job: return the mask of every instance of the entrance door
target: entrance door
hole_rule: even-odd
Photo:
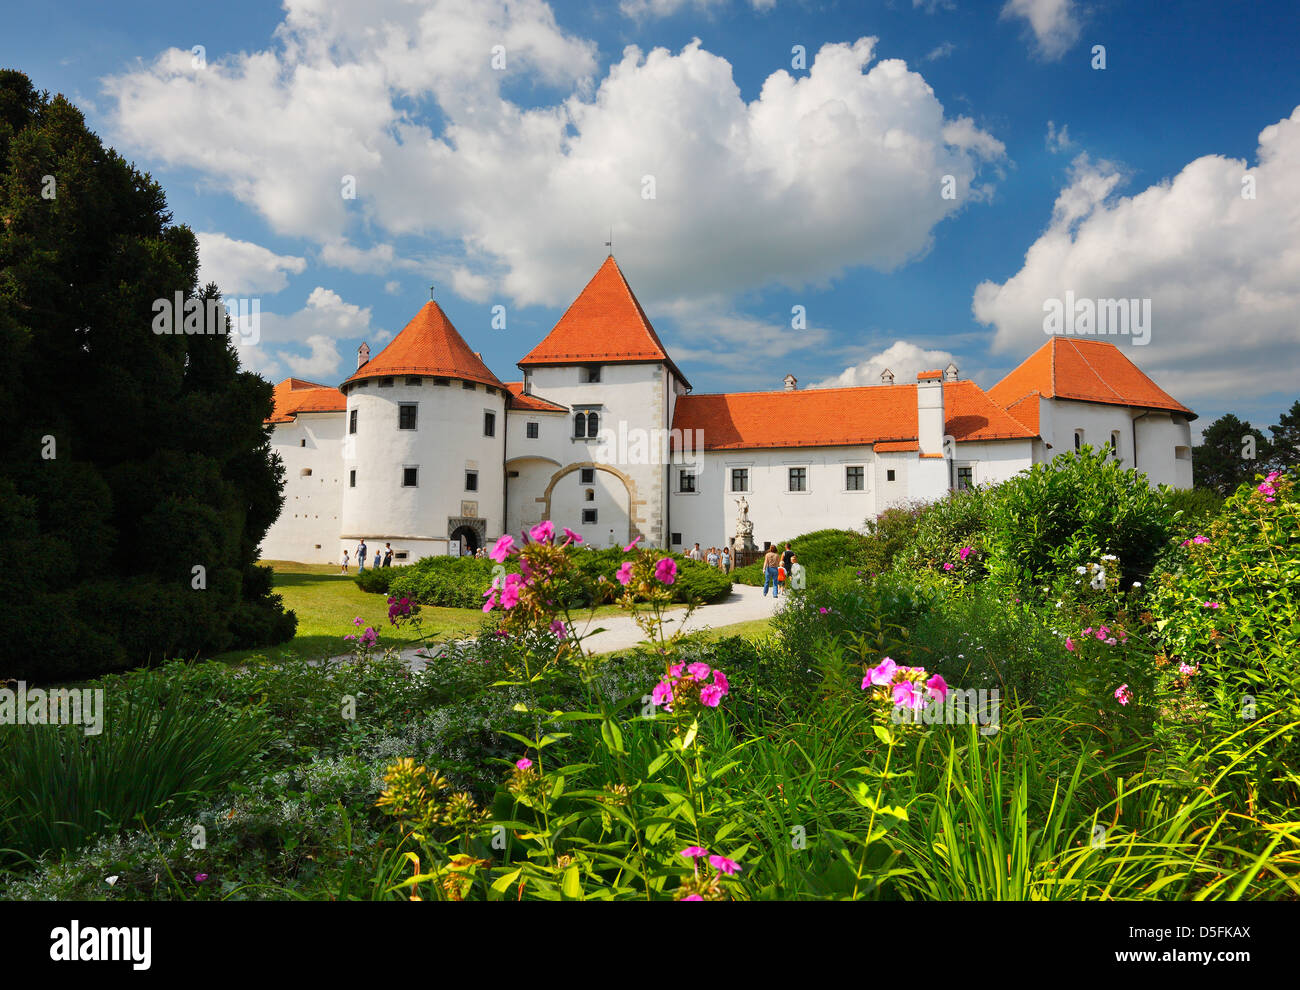
[[[449,538],[460,541],[461,552],[462,556],[472,556],[476,553],[480,546],[479,536],[476,530],[471,527],[462,525],[454,529],[451,533]]]

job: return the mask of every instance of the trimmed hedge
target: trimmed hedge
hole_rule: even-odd
[[[837,529],[823,529],[788,540],[777,541],[775,546],[780,554],[788,542],[806,571],[808,587],[816,587],[834,572],[850,570],[869,570],[878,558],[874,555],[870,538],[856,531]],[[763,582],[762,565],[760,561],[736,569],[731,576],[734,582],[760,587]]]
[[[356,582],[363,590],[409,598],[423,605],[463,608],[480,608],[499,565],[488,558],[431,556],[404,567],[381,569],[379,576],[359,575]],[[716,603],[730,595],[732,580],[718,570],[675,553],[664,553],[677,561],[678,575],[671,589],[674,602]],[[594,582],[602,575],[613,582],[619,565],[630,557],[617,548],[594,550],[579,548],[572,552],[572,559],[582,577]],[[571,607],[586,607],[592,604],[590,597],[575,588],[575,599],[567,603]],[[506,573],[518,572],[517,560],[511,559],[504,566]],[[385,581],[384,571],[393,575]]]

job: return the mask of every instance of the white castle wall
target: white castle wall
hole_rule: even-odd
[[[334,413],[301,413],[294,422],[275,424],[271,434],[271,447],[285,463],[284,505],[280,515],[268,531],[261,545],[260,555],[263,559],[296,561],[310,563],[329,563],[337,561],[337,536],[340,524],[343,480],[342,465],[343,416]]]
[[[345,434],[340,545],[351,549],[364,537],[371,554],[387,540],[411,559],[447,552],[450,518],[468,516],[484,519],[488,542],[502,532],[504,503],[505,400],[500,389],[489,395],[485,386],[476,383],[472,391],[453,378],[448,385],[436,385],[433,378],[421,377],[419,385],[408,385],[406,377],[396,376],[392,387],[380,387],[376,379],[348,387],[345,429],[354,409],[358,415],[356,434]],[[399,430],[399,403],[414,402],[418,409],[416,430]],[[417,488],[402,487],[404,466],[419,468]],[[484,411],[496,414],[495,437],[484,436]],[[478,491],[465,491],[465,471],[478,471]],[[355,486],[350,483],[350,471],[356,470]]]
[[[1181,488],[1192,487],[1190,451],[1191,445],[1191,424],[1183,417],[1164,412],[1139,410],[1124,406],[1053,399],[1040,399],[1040,432],[1052,448],[1042,453],[1046,460],[1073,449],[1075,430],[1083,430],[1083,443],[1099,448],[1109,443],[1112,433],[1118,434],[1117,455],[1122,467],[1134,467],[1134,440],[1137,446],[1137,468],[1146,474],[1151,485],[1166,484]]]

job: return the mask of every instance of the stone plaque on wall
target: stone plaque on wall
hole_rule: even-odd
[[[467,517],[477,517],[477,501],[462,501],[461,506],[461,515]]]

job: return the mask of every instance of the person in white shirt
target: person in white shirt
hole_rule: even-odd
[[[341,565],[341,571],[340,573],[345,575],[348,573],[349,561],[349,554],[347,550],[344,550],[343,553]]]
[[[806,575],[805,568],[798,561],[797,555],[792,555],[789,585],[790,590],[806,590]]]
[[[702,557],[699,543],[697,541],[687,556],[691,559],[697,561],[701,561]]]

